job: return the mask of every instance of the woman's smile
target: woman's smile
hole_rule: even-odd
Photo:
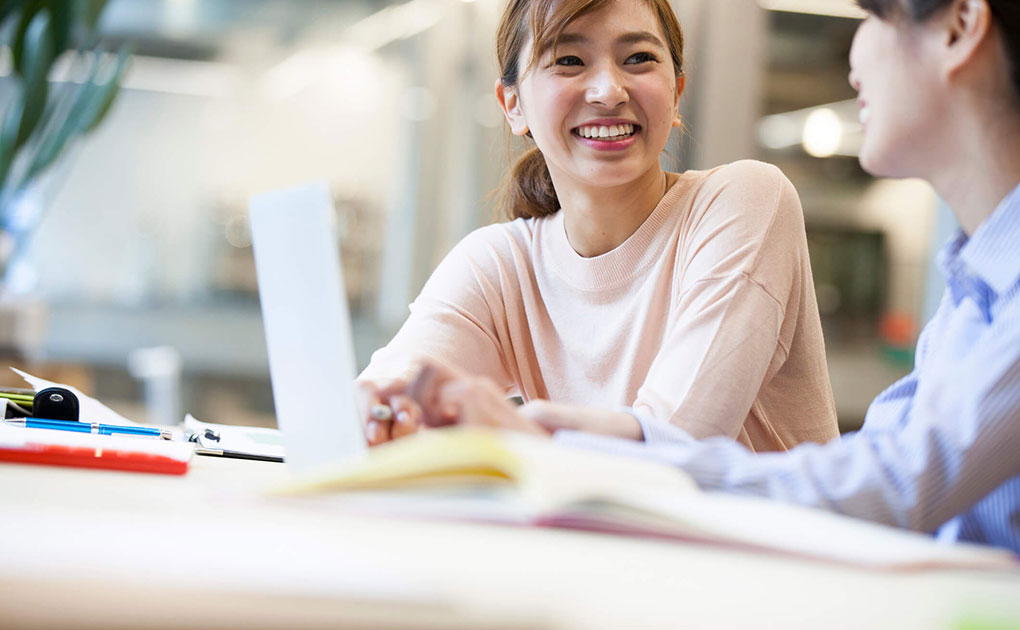
[[[637,136],[641,130],[641,126],[630,121],[606,119],[591,121],[576,127],[571,130],[572,135],[582,144],[596,150],[603,151],[621,151],[633,145]]]

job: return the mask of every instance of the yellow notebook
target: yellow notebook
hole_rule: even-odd
[[[1016,557],[1007,551],[972,545],[943,545],[926,536],[834,514],[758,498],[702,492],[684,472],[664,464],[566,446],[548,439],[481,429],[451,428],[424,432],[372,449],[364,457],[301,477],[281,490],[285,494],[313,495],[329,494],[331,507],[394,515],[466,520],[518,525],[556,527],[727,546],[881,569],[908,570],[946,568],[1020,570]]]

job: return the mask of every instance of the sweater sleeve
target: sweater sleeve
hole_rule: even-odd
[[[777,372],[788,355],[790,340],[783,338],[797,327],[786,320],[796,317],[807,256],[801,205],[793,187],[777,168],[759,162],[743,161],[721,168],[708,178],[699,192],[680,236],[673,301],[663,342],[632,407],[640,414],[673,424],[698,439],[716,435],[737,437],[764,382]]]
[[[477,230],[463,239],[444,259],[432,274],[419,295],[409,307],[410,315],[391,341],[374,353],[368,366],[358,380],[404,378],[412,376],[420,357],[429,357],[455,365],[472,374],[488,377],[509,392],[515,385],[509,374],[497,323],[505,318],[500,282],[507,257],[500,254],[498,224]]]

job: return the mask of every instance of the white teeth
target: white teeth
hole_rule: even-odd
[[[613,138],[624,137],[632,135],[635,129],[633,124],[620,124],[607,126],[587,125],[576,128],[576,133],[582,137],[589,138]]]
[[[862,125],[865,125],[870,120],[871,114],[870,107],[864,107],[859,110],[859,120]]]

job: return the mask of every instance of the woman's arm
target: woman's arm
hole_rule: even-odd
[[[508,368],[499,331],[504,309],[498,280],[502,264],[511,264],[500,255],[501,226],[490,226],[470,234],[449,253],[429,279],[419,296],[410,307],[410,315],[393,339],[374,354],[369,365],[357,380],[362,415],[366,424],[366,434],[370,444],[375,444],[416,431],[420,422],[421,411],[406,394],[410,380],[426,358],[455,366],[467,373],[485,377],[505,390],[511,390],[514,382]]]
[[[818,318],[810,285],[810,272],[802,212],[795,189],[777,168],[763,163],[744,161],[720,169],[706,181],[692,208],[678,256],[674,299],[665,338],[632,407],[638,414],[681,427],[696,438],[718,435],[736,438],[764,384],[776,374],[787,359],[798,327],[809,323],[798,321],[805,299]],[[819,327],[816,352],[823,378],[827,379]]]

